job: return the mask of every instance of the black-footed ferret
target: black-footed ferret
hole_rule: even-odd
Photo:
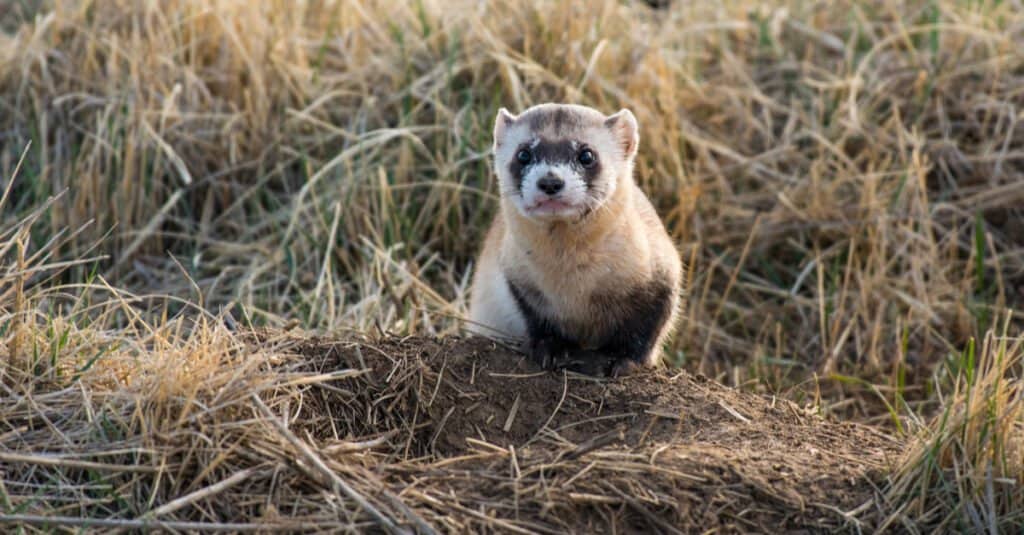
[[[525,342],[527,353],[547,369],[567,368],[592,374],[621,375],[640,365],[653,365],[659,360],[661,344],[674,326],[681,290],[681,261],[677,250],[648,199],[633,181],[633,164],[639,141],[637,119],[625,109],[608,117],[591,108],[573,105],[541,104],[515,117],[502,107],[496,116],[493,147],[494,165],[500,188],[501,204],[479,257],[471,288],[470,332],[485,336]]]

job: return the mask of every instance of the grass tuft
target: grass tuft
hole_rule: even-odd
[[[880,526],[902,527],[914,532],[1011,532],[1024,521],[1024,491],[1021,487],[1024,473],[1024,338],[1008,334],[1010,322],[1007,317],[1000,333],[989,331],[977,352],[973,342],[944,370],[950,378],[949,391],[937,393],[943,404],[941,411],[920,431],[919,438],[908,449],[885,492],[885,500],[891,513]]]

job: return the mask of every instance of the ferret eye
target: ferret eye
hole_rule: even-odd
[[[594,153],[589,149],[583,149],[578,155],[578,159],[579,163],[585,167],[589,167],[593,166],[596,162],[596,157]]]
[[[517,161],[522,165],[527,165],[532,161],[533,157],[532,153],[527,149],[521,149],[517,152],[516,157]]]

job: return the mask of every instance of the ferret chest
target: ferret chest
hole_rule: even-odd
[[[605,336],[609,327],[619,322],[622,308],[615,306],[617,296],[628,296],[629,288],[636,282],[628,280],[614,270],[614,266],[603,263],[594,263],[566,261],[559,264],[557,269],[545,270],[517,282],[526,300],[542,318],[557,325],[569,335],[583,343],[599,343]]]

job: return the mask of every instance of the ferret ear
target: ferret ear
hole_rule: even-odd
[[[499,109],[495,120],[493,136],[495,145],[498,145],[503,138],[506,131],[515,121],[517,117],[509,113],[506,108],[503,107]]]
[[[638,125],[635,117],[631,111],[627,109],[621,109],[621,110],[605,119],[604,123],[613,133],[623,150],[624,157],[628,160],[633,158],[637,153],[639,141],[638,129]]]

